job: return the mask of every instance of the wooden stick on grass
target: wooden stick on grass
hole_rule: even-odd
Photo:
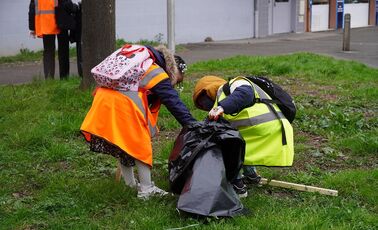
[[[119,164],[118,163],[115,175],[115,178],[116,182],[120,182],[121,178],[121,169]]]
[[[269,180],[265,178],[262,178],[260,182],[260,184],[267,185],[291,189],[302,191],[313,192],[317,192],[324,195],[337,196],[338,196],[338,191],[336,190],[334,190],[305,185],[287,182],[274,180]]]
[[[334,190],[305,185],[287,182],[274,180],[269,180],[265,178],[261,178],[260,184],[265,185],[270,185],[272,186],[285,188],[297,190],[302,191],[313,192],[317,192],[324,195],[337,196],[338,196],[338,191]],[[120,183],[121,177],[121,172],[119,164],[117,167],[115,180]]]

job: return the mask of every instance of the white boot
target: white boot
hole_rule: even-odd
[[[147,199],[154,195],[163,196],[168,194],[168,193],[154,185],[154,184],[151,180],[151,170],[149,165],[145,164],[144,163],[137,160],[135,161],[138,171],[138,176],[140,183],[138,187],[138,193],[137,197],[143,199]]]
[[[161,189],[154,185],[153,181],[150,186],[144,186],[142,185],[138,186],[138,193],[137,197],[141,199],[147,200],[148,199],[152,196],[164,196],[169,194],[169,193]]]

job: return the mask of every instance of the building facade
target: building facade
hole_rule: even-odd
[[[202,42],[205,38],[210,37],[214,40],[225,40],[263,37],[278,33],[305,32],[305,14],[306,0],[237,0],[233,1],[227,0],[192,0],[190,1],[175,1],[175,19],[176,29],[175,37],[177,43]],[[136,41],[142,39],[152,40],[156,37],[167,38],[167,28],[166,13],[167,0],[146,0],[142,1],[134,0],[126,0],[124,1],[117,1],[116,11],[117,9],[117,36],[130,41]],[[130,7],[134,10],[130,13]],[[146,4],[149,8],[145,9]]]
[[[343,25],[345,14],[350,14],[351,18],[351,28],[364,27],[373,25],[377,25],[378,19],[378,0],[308,0],[308,8],[307,12],[306,17],[307,22],[305,31],[321,31],[337,29],[343,28]]]
[[[342,28],[345,13],[351,14],[351,28],[376,25],[378,12],[377,0],[232,0],[200,0],[182,1],[176,0],[175,5],[175,40],[177,44],[203,42],[207,37],[215,41],[252,38],[260,38],[281,33],[296,33],[322,31]],[[167,42],[167,0],[116,0],[116,33],[117,39],[134,42],[142,40],[149,40],[163,42]],[[0,56],[12,55],[18,53],[21,49],[38,50],[42,49],[42,41],[38,39],[33,39],[28,36],[28,7],[30,0],[0,0],[0,29],[4,32],[0,34]],[[72,0],[76,2],[81,0]]]

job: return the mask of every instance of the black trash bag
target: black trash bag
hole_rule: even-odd
[[[204,216],[216,216],[220,217],[233,216],[247,213],[240,201],[238,196],[233,189],[230,183],[238,174],[243,162],[245,150],[245,143],[239,132],[230,126],[228,122],[223,119],[217,122],[212,122],[206,121],[193,123],[182,130],[177,138],[173,149],[169,158],[169,166],[170,188],[173,193],[180,194],[177,209],[193,214]]]
[[[245,212],[244,208],[232,186],[226,178],[225,173],[225,169],[221,150],[217,147],[213,147],[199,154],[195,160],[192,170],[191,175],[187,180],[177,203],[177,208],[182,211],[193,214],[204,216],[230,217],[246,213]]]

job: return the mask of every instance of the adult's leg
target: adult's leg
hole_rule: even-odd
[[[66,30],[62,30],[60,34],[58,34],[58,49],[59,67],[60,79],[65,79],[68,77],[69,73],[69,64],[70,66],[69,57],[69,40],[68,31]]]
[[[77,59],[77,63],[78,73],[80,77],[83,77],[82,62],[82,56],[81,41],[76,41],[76,45]]]
[[[43,35],[43,49],[44,47],[43,54],[43,63],[45,79],[54,79],[55,67],[55,35]]]

